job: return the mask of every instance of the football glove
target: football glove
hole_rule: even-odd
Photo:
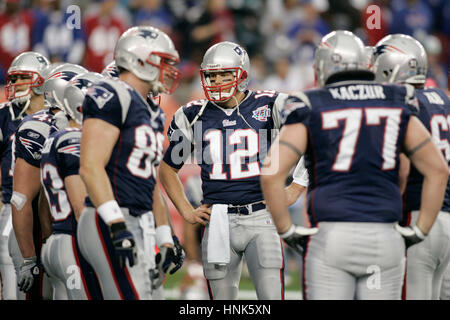
[[[318,232],[318,228],[307,228],[300,226],[292,225],[287,232],[279,235],[291,248],[295,250],[298,254],[303,255],[304,248],[307,240],[310,235],[314,235]]]
[[[156,268],[150,271],[150,278],[152,285],[152,289],[154,290],[161,286],[164,279],[165,274],[170,266],[173,261],[174,263],[175,257],[175,252],[172,248],[164,247],[164,246],[160,248],[160,252],[155,257]]]
[[[400,226],[397,222],[395,226],[396,231],[398,231],[404,239],[405,243],[406,250],[411,246],[425,240],[426,236],[417,226],[417,225],[405,227]]]
[[[169,274],[173,274],[180,269],[183,264],[185,258],[185,254],[184,250],[179,241],[178,237],[174,235],[175,236],[172,236],[174,244],[174,250],[175,256],[172,262],[176,265],[170,270]]]
[[[36,256],[24,259],[22,264],[19,269],[18,286],[21,291],[25,292],[29,291],[32,287],[35,279],[39,277],[41,271],[38,265]]]
[[[128,231],[124,222],[119,222],[111,225],[112,241],[114,246],[117,259],[120,267],[124,268],[126,264],[126,260],[128,260],[130,268],[137,263],[137,257],[135,241],[132,234]]]

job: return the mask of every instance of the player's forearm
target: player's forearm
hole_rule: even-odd
[[[168,165],[162,162],[160,168],[160,172],[159,176],[162,184],[166,192],[173,203],[183,218],[187,215],[194,210],[187,198],[182,184],[178,176],[177,172]]]
[[[448,178],[448,174],[440,172],[430,177],[425,176],[422,189],[421,201],[421,205],[419,217],[416,224],[424,234],[428,234],[442,206],[443,201]]]
[[[115,200],[112,190],[111,184],[108,176],[104,168],[97,167],[93,166],[81,166],[79,172],[82,179],[86,187],[86,189],[90,199],[96,208],[97,208],[104,203],[111,200]]]
[[[304,191],[306,189],[305,187],[293,182],[286,188],[285,187],[286,200],[287,206],[290,206],[295,203],[300,196]]]
[[[280,175],[266,175],[261,177],[261,184],[268,209],[271,214],[276,227],[279,233],[285,233],[292,224],[288,209],[286,195],[284,188],[284,184],[285,178]]]
[[[164,201],[163,196],[159,188],[159,184],[156,184],[155,187],[153,198],[153,213],[155,220],[155,222],[156,226],[167,225],[171,226],[170,219],[168,213],[168,209]]]
[[[18,244],[20,250],[24,258],[34,257],[36,254],[33,237],[33,215],[31,201],[27,201],[21,210],[17,210],[14,205],[12,208],[12,219],[14,231]]]
[[[39,207],[38,212],[42,233],[42,237],[45,239],[49,237],[51,235],[52,231],[52,226],[50,208],[47,199],[43,190],[40,191],[39,200]]]

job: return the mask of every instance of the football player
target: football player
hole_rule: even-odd
[[[2,201],[3,205],[0,214],[0,272],[2,276],[2,299],[13,300],[17,298],[24,298],[17,288],[16,278],[16,274],[8,246],[10,235],[12,232],[11,241],[16,243],[12,226],[11,206],[10,204],[12,193],[14,162],[14,148],[15,132],[20,122],[24,116],[31,114],[41,109],[43,103],[42,88],[44,81],[44,71],[49,65],[48,59],[36,52],[25,52],[16,57],[13,61],[8,71],[7,84],[5,88],[6,97],[9,101],[1,105],[0,110],[1,151],[2,181]],[[21,257],[17,256],[16,263],[17,269],[21,263]],[[17,244],[12,249],[16,252],[18,251]]]
[[[202,86],[207,99],[189,102],[175,113],[168,132],[170,145],[165,154],[160,170],[160,179],[167,193],[184,219],[191,224],[199,223],[205,226],[202,242],[203,267],[211,299],[237,299],[243,259],[244,256],[259,299],[284,299],[284,262],[281,242],[266,207],[260,186],[260,166],[273,137],[282,123],[280,113],[286,95],[272,90],[252,91],[247,89],[250,78],[250,62],[246,50],[241,46],[232,42],[220,42],[207,50],[203,58],[200,71]],[[178,176],[178,172],[192,153],[201,168],[203,198],[203,205],[195,209],[188,200]]]
[[[414,115],[418,109],[413,86],[384,85],[373,82],[374,74],[368,70],[368,61],[362,41],[349,31],[334,31],[324,36],[315,53],[315,71],[320,89],[297,93],[287,98],[283,113],[284,125],[280,133],[278,143],[274,143],[264,164],[261,181],[268,206],[281,237],[291,246],[304,254],[304,278],[303,295],[305,299],[400,299],[405,267],[405,248],[424,240],[430,231],[443,200],[448,177],[448,168],[439,150],[431,141],[428,131]],[[404,229],[397,224],[401,217],[402,201],[398,181],[399,155],[402,149],[425,177],[419,217],[414,225]],[[311,182],[308,189],[308,213],[313,229],[293,225],[289,215],[282,191],[287,174],[304,153]]]
[[[40,177],[40,163],[43,146],[49,134],[67,124],[67,120],[60,106],[53,104],[54,93],[61,81],[65,83],[78,72],[87,72],[83,67],[71,64],[63,64],[54,68],[50,67],[46,69],[44,82],[42,86],[43,95],[40,101],[40,111],[29,115],[22,120],[15,133],[14,148],[15,164],[13,178],[13,192],[11,200],[14,231],[23,261],[19,264],[18,277],[18,284],[21,291],[26,292],[32,292],[42,298],[40,277],[43,276],[40,261],[40,254],[42,242],[51,235],[51,223],[49,217],[48,206],[41,188]],[[49,107],[45,109],[44,98]]]
[[[78,242],[82,253],[94,269],[100,280],[104,299],[151,299],[151,281],[149,269],[156,263],[151,260],[152,227],[156,224],[156,242],[160,250],[156,265],[162,278],[175,257],[170,225],[158,223],[157,217],[164,206],[156,176],[156,169],[162,156],[163,131],[165,118],[162,109],[151,100],[147,98],[148,94],[171,93],[176,89],[180,75],[175,65],[179,62],[179,56],[170,38],[157,28],[141,26],[128,29],[118,40],[114,53],[115,63],[119,72],[119,80],[106,79],[90,88],[83,103],[83,131],[81,143],[80,174],[87,188],[86,208],[82,213],[78,226]]]
[[[397,34],[387,36],[379,41],[375,47],[375,56],[374,69],[377,82],[406,83],[415,86],[415,93],[419,103],[419,112],[418,117],[431,134],[433,141],[442,152],[446,161],[450,163],[450,135],[449,130],[450,122],[450,101],[445,92],[437,88],[425,88],[427,69],[427,55],[423,46],[415,39],[407,35]],[[405,287],[407,300],[419,300],[439,299],[443,276],[450,259],[450,186],[447,184],[443,205],[427,238],[419,244],[408,249]],[[425,182],[424,177],[415,166],[411,165],[407,157],[403,155],[401,164],[408,168],[410,165],[409,175],[405,175],[403,180],[407,182],[404,194],[403,221],[405,225],[414,225],[418,218],[421,205],[421,191]],[[402,172],[408,173],[408,169]]]
[[[82,114],[81,108],[87,89],[104,78],[98,73],[82,73],[72,78],[65,86],[61,87],[60,102],[65,113],[70,118],[68,128],[52,133],[47,140],[42,151],[41,166],[41,179],[51,212],[52,233],[42,247],[41,258],[44,267],[56,292],[55,300],[67,299],[74,300],[97,300],[102,299],[100,286],[92,268],[80,253],[76,237],[77,223],[84,207],[83,203],[86,196],[86,189],[78,173],[79,167]]]

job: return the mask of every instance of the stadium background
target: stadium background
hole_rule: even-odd
[[[267,89],[289,92],[314,87],[314,77],[312,68],[314,48],[322,36],[333,30],[341,29],[354,31],[367,45],[373,45],[387,34],[402,33],[413,36],[423,44],[428,54],[429,61],[428,84],[446,89],[448,85],[448,67],[450,63],[450,1],[446,0],[212,0],[98,0],[94,1],[42,0],[0,0],[0,90],[6,84],[6,72],[13,58],[22,52],[33,50],[44,54],[53,62],[69,62],[82,65],[91,71],[100,72],[111,61],[115,43],[122,32],[132,25],[152,25],[161,29],[171,36],[181,56],[180,70],[182,75],[181,84],[173,96],[162,95],[161,105],[167,115],[166,130],[176,109],[191,100],[204,97],[200,82],[198,70],[203,55],[207,48],[215,43],[226,40],[237,42],[247,49],[251,60],[250,89]],[[190,294],[197,298],[204,294],[201,268],[194,262],[199,260],[198,243],[186,243],[185,236],[196,232],[185,225],[169,199],[169,208],[176,232],[188,250],[188,261],[179,273],[168,280],[167,288],[177,290],[169,296],[176,297],[180,289],[185,292],[184,299]],[[181,171],[181,179],[188,190],[192,202],[197,203],[201,200],[198,166],[186,165]],[[298,290],[300,281],[298,271],[300,261],[288,251],[287,256],[287,289]],[[306,224],[302,197],[290,209],[295,222]],[[375,12],[367,9],[372,5],[376,5],[380,13],[377,28],[370,30],[369,20],[373,22]],[[242,288],[251,290],[252,286],[244,272]],[[5,101],[4,90],[0,91],[0,102]],[[189,287],[199,290],[183,290]],[[297,298],[294,293],[287,297]]]

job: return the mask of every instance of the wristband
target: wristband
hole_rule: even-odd
[[[418,237],[422,240],[423,240],[427,237],[426,236],[420,229],[417,225],[414,225],[413,229]]]
[[[120,219],[124,219],[124,217],[117,202],[115,200],[111,200],[104,203],[97,208],[97,213],[101,216],[105,223],[109,225],[110,222],[114,220]]]
[[[294,233],[295,229],[295,225],[293,223],[291,226],[285,233],[279,234],[280,236],[280,238],[284,239],[290,236]]]
[[[174,244],[172,236],[171,229],[169,225],[161,225],[156,228],[156,243],[159,248],[164,244],[169,243],[173,245]]]

